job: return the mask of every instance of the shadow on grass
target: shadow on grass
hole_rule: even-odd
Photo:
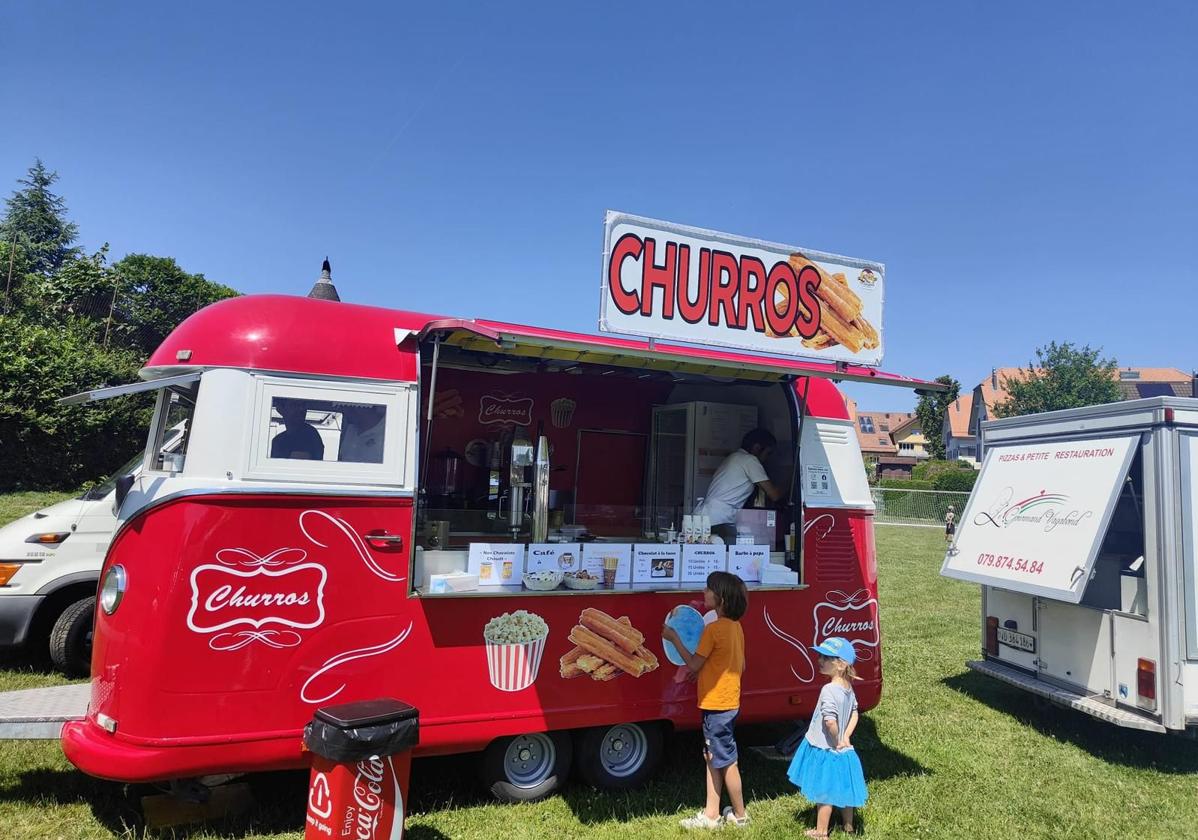
[[[705,785],[701,735],[697,731],[674,734],[666,742],[666,754],[654,779],[641,790],[618,793],[598,791],[577,783],[566,789],[562,796],[581,823],[590,824],[692,812],[703,804]],[[787,779],[789,760],[770,760],[749,747],[773,745],[795,729],[795,723],[744,726],[737,733],[740,756],[739,764],[747,803],[797,795],[797,790]],[[885,745],[879,738],[875,725],[869,718],[862,717],[853,739],[871,783],[898,776],[924,775],[930,771],[908,756]],[[796,811],[796,819],[814,820],[814,808],[809,806]]]
[[[946,686],[1011,717],[1049,737],[1068,742],[1105,761],[1133,768],[1149,768],[1168,773],[1198,773],[1198,753],[1189,739],[1128,729],[1093,718],[1082,712],[1057,705],[995,679],[970,671],[942,679]]]

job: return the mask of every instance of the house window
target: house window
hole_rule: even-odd
[[[860,416],[858,421],[861,431],[866,434],[873,434],[875,430],[874,427],[873,418],[866,416]]]
[[[900,443],[898,447],[900,451],[913,451],[915,447],[913,443]]]
[[[879,445],[885,447],[890,447],[890,442],[887,438],[879,437],[878,442]]]

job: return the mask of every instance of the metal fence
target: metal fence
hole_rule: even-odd
[[[875,523],[935,527],[943,527],[948,506],[953,505],[959,521],[969,494],[964,492],[920,490],[880,487],[873,487],[871,493],[876,510]]]

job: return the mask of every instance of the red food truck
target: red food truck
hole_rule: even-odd
[[[157,397],[142,473],[119,486],[119,525],[104,564],[95,630],[90,704],[86,719],[66,724],[61,738],[68,759],[89,774],[125,782],[305,766],[301,730],[321,705],[391,695],[420,709],[418,756],[480,751],[488,786],[502,800],[533,799],[554,790],[572,766],[597,786],[634,786],[651,773],[667,729],[698,726],[695,689],[660,636],[663,620],[690,616],[701,629],[703,579],[713,569],[730,569],[749,581],[743,722],[790,720],[809,715],[821,685],[810,646],[836,634],[858,643],[861,708],[876,706],[882,688],[872,507],[855,430],[835,380],[936,388],[836,357],[880,350],[880,306],[881,266],[616,215],[609,217],[604,300],[637,298],[650,320],[669,302],[663,264],[679,279],[677,302],[709,280],[712,311],[747,324],[753,339],[777,343],[775,355],[575,333],[284,296],[245,296],[210,305],[181,324],[146,363],[140,383],[78,395],[79,401],[153,389]],[[790,489],[787,505],[737,513],[735,542],[721,546],[699,528],[701,498],[721,460],[756,426],[770,430],[778,443],[765,466],[774,483]],[[765,320],[740,304],[770,277]],[[164,449],[166,437],[182,427],[182,442]],[[604,329],[631,331],[607,319]]]

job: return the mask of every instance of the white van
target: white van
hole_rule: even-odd
[[[74,498],[54,504],[0,527],[0,579],[9,576],[0,588],[0,649],[27,647],[43,650],[47,648],[55,666],[70,676],[84,676],[89,672],[94,604],[100,571],[117,521],[113,511],[116,479],[140,470],[144,454],[140,453],[105,482]]]
[[[982,584],[982,659],[968,664],[974,670],[1120,726],[1163,733],[1198,730],[1198,564],[1196,545],[1198,505],[1198,400],[1167,397],[1153,398],[998,420],[982,424],[986,458],[942,567],[943,575]]]

